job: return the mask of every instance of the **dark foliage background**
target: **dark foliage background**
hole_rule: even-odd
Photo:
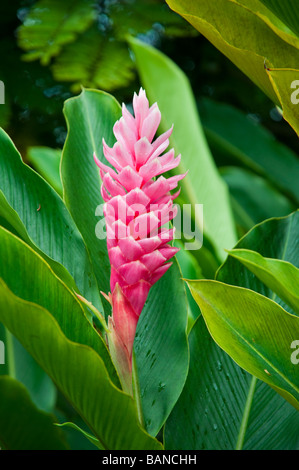
[[[138,89],[139,85],[133,62],[125,40],[127,33],[136,36],[160,49],[175,61],[189,77],[200,107],[203,96],[232,105],[244,112],[250,119],[267,127],[280,140],[296,150],[297,139],[292,129],[283,120],[269,99],[217,50],[180,17],[170,10],[163,0],[125,0],[118,2],[111,0],[94,1],[86,0],[68,0],[61,2],[54,0],[12,0],[8,2],[2,2],[0,8],[0,78],[6,85],[6,103],[0,107],[0,124],[11,135],[26,161],[27,147],[38,145],[62,148],[66,133],[62,109],[64,100],[80,92],[81,86],[100,88],[112,93],[121,101],[129,101],[134,90]],[[204,116],[204,106],[201,112]]]

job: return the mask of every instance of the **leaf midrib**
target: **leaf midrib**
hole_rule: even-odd
[[[299,388],[285,377],[266,357],[247,340],[235,329],[229,321],[227,321],[226,317],[222,315],[220,311],[206,299],[205,298],[205,297],[201,295],[202,299],[213,309],[214,309],[217,313],[236,336],[242,340],[243,340],[246,345],[270,367],[293,389],[298,393],[299,393]]]

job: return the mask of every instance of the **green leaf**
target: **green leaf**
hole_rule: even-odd
[[[298,5],[296,0],[284,0],[283,4],[278,0],[259,0],[264,4],[281,20],[299,37],[299,22]]]
[[[26,388],[19,382],[7,376],[0,376],[0,392],[1,396],[0,405],[0,443],[7,450],[66,450],[67,446],[61,430],[54,426],[55,417],[42,411],[38,410],[31,400]]]
[[[283,24],[279,24],[279,19],[270,12],[260,3],[255,0],[221,0],[214,2],[183,0],[166,0],[170,7],[186,19],[258,86],[262,89],[271,100],[283,108],[284,116],[297,133],[299,133],[298,109],[289,103],[291,95],[290,87],[292,82],[298,78],[299,41],[291,32],[287,31]],[[289,69],[288,76],[282,71],[278,71],[275,78],[276,83],[272,83],[274,79],[271,69]],[[288,95],[288,100],[280,94],[279,90],[285,90],[283,94]],[[246,31],[246,34],[240,34],[240,31]]]
[[[192,279],[200,279],[204,278],[196,259],[191,253],[191,252],[184,249],[183,243],[179,240],[175,240],[173,245],[181,249],[176,255],[176,258],[179,264],[182,275],[183,278]],[[196,318],[200,315],[200,311],[189,290],[187,288],[188,310],[188,331]]]
[[[217,431],[213,433],[215,439],[221,439],[221,446],[229,445],[231,441],[231,446],[245,449],[280,449],[297,447],[298,426],[297,411],[293,408],[264,382],[252,378],[251,387],[244,377],[244,384],[234,381],[240,374],[229,374],[232,382],[232,393],[229,389],[224,397],[226,402],[231,403],[231,392],[235,398],[233,405],[236,409],[231,412],[229,407],[223,406],[224,410],[233,415],[240,416],[239,406],[242,411],[242,426],[232,435],[225,436],[223,425],[228,419],[223,419],[221,404],[219,409],[220,415],[215,423],[218,427]],[[267,220],[250,230],[237,244],[237,248],[252,249],[258,251],[267,257],[282,258],[298,266],[298,257],[297,246],[299,217],[297,212],[286,217]],[[210,366],[207,364],[207,379],[203,381],[201,389],[200,381],[205,363],[198,361],[192,365],[192,333],[197,335],[199,347],[193,354],[195,359],[204,354],[209,354],[209,358],[215,369],[218,358],[223,365],[223,370],[229,369],[231,359],[223,351],[220,358],[215,356],[218,346],[209,346],[203,341],[202,347],[200,342],[204,333],[197,322],[189,337],[191,358],[190,363],[190,385],[192,381],[192,369],[196,368],[198,372],[194,379],[197,387],[190,390],[187,379],[186,389],[187,401],[191,402],[190,393],[198,398],[193,398],[195,405],[194,415],[199,417],[194,420],[190,418],[190,425],[196,435],[187,433],[188,439],[194,439],[198,445],[203,445],[207,442],[217,447],[212,437],[204,434],[205,426],[201,427],[202,419],[209,419],[205,415],[197,414],[196,410],[205,408],[201,396],[197,397],[197,391],[203,389],[202,396],[210,378]],[[272,298],[274,293],[268,288],[242,264],[230,255],[217,273],[217,279],[223,282],[254,290]],[[170,430],[174,432],[174,446],[182,435],[183,431],[179,429],[179,420],[176,424],[177,434],[173,426]],[[218,388],[217,399],[222,391],[226,391],[229,384],[223,377],[224,384],[216,382]],[[212,399],[211,404],[207,403],[208,413],[216,419],[214,401]],[[182,416],[182,408],[185,402],[184,395],[178,404],[177,417]],[[289,307],[276,297],[276,301],[286,309]],[[246,389],[246,407],[244,407],[245,397],[239,392]],[[174,427],[176,415],[174,413],[172,423]],[[292,351],[289,344],[288,349],[291,355]],[[199,427],[199,432],[196,428],[196,423]],[[235,397],[235,390],[239,393]],[[166,433],[166,446],[168,445]],[[285,429],[290,429],[290,434]],[[212,374],[213,380],[216,374]]]
[[[52,188],[34,171],[22,162],[21,158],[13,143],[4,131],[0,129],[0,217],[4,218],[21,238],[41,255],[45,258],[55,272],[68,286],[81,292],[83,296],[88,298],[101,311],[102,305],[88,254],[80,233],[75,225],[62,200]]]
[[[95,350],[88,346],[71,341],[64,335],[53,317],[44,307],[22,299],[16,295],[0,280],[0,319],[11,332],[17,337],[53,380],[68,400],[85,421],[106,450],[162,450],[161,444],[147,434],[139,426],[134,402],[132,398],[122,392],[112,384],[102,360]],[[71,310],[64,310],[70,313],[69,319],[75,313]]]
[[[52,57],[57,55],[61,50],[62,46],[74,41],[78,35],[86,30],[96,19],[96,12],[93,0],[66,0],[62,2],[58,0],[40,0],[33,5],[26,16],[22,26],[18,30],[18,45],[27,52],[24,57],[25,60],[34,60],[39,59],[43,65],[48,65]]]
[[[61,263],[56,262],[35,245],[29,236],[27,230],[18,214],[9,203],[0,189],[0,225],[22,239],[46,260],[56,274],[72,289],[77,290],[76,284],[73,278]],[[47,242],[45,237],[41,242],[43,247]],[[22,216],[23,214],[23,207],[19,211]],[[30,207],[29,203],[24,212]],[[16,193],[20,189],[16,186]],[[17,202],[23,202],[20,198]],[[40,211],[40,205],[38,209],[36,212]],[[28,223],[28,229],[30,229],[30,225]],[[37,228],[38,227],[34,227],[36,232]],[[31,216],[31,221],[34,219]]]
[[[162,115],[161,124],[161,131],[167,131],[174,123],[174,130],[170,140],[171,144],[177,152],[182,154],[181,164],[177,167],[176,172],[183,173],[189,170],[188,174],[181,183],[182,193],[186,204],[191,204],[193,208],[198,204],[203,204],[204,210],[204,225],[205,235],[213,245],[219,259],[224,260],[224,248],[234,245],[236,241],[235,228],[233,221],[227,188],[219,174],[207,145],[189,81],[181,69],[165,55],[152,47],[130,37],[129,42],[134,53],[139,74],[144,87],[151,102],[157,101]],[[199,225],[198,230],[202,231],[203,227]]]
[[[237,249],[229,251],[229,255],[236,258],[238,260],[252,272],[268,287],[274,292],[299,315],[299,269],[290,263],[283,261],[264,257],[258,253],[250,250]]]
[[[150,434],[156,435],[163,425],[169,415],[181,392],[188,372],[189,356],[186,332],[187,322],[187,300],[184,285],[177,262],[174,260],[173,265],[165,275],[152,287],[138,323],[134,345],[139,380],[141,405],[145,427]]]
[[[200,280],[187,282],[192,294],[200,307],[208,328],[216,343],[221,347],[243,368],[253,375],[269,384],[288,401],[299,410],[299,382],[296,367],[291,360],[291,344],[299,336],[299,319],[295,316],[290,314],[277,304],[264,296],[250,290],[221,283],[217,281]]]
[[[64,334],[71,340],[92,347],[102,358],[112,379],[117,386],[119,383],[106,346],[103,340],[93,327],[86,317],[83,308],[77,298],[54,273],[44,260],[26,244],[6,230],[0,227],[0,259],[5,259],[6,263],[1,263],[0,270],[0,276],[11,291],[17,296],[27,301],[39,304],[53,315],[60,326]]]
[[[276,449],[280,450],[289,449],[298,450],[298,440],[299,430],[298,411],[287,402],[270,387],[262,381],[257,381],[251,407],[249,410],[248,424],[248,428],[244,430],[245,434],[244,439],[244,449]],[[268,433],[265,429],[265,423],[270,423],[267,427]],[[242,445],[242,434],[239,443]],[[256,378],[252,378],[253,385]],[[258,421],[259,426],[255,425]],[[250,405],[250,399],[248,404]]]
[[[100,91],[84,90],[79,96],[66,102],[65,111],[69,131],[63,153],[61,170],[64,188],[64,198],[71,213],[84,238],[91,255],[100,290],[106,293],[110,292],[110,263],[108,258],[106,236],[100,239],[96,237],[97,223],[101,231],[105,225],[104,219],[97,219],[104,213],[96,208],[103,203],[100,193],[101,182],[98,170],[93,158],[93,152],[96,152],[98,158],[105,162],[102,147],[102,137],[110,145],[114,144],[113,128],[115,121],[120,118],[121,113],[120,106],[113,97]],[[146,428],[151,434],[156,434],[163,424],[181,391],[186,377],[188,365],[188,349],[186,336],[187,306],[184,285],[180,279],[181,275],[176,262],[169,272],[152,288],[138,324],[135,348],[141,395],[140,400]],[[105,303],[107,315],[111,310],[110,305]],[[176,299],[173,304],[169,302],[169,295]],[[178,371],[176,376],[172,370],[170,364]],[[161,387],[166,389],[161,393]],[[172,358],[168,355],[172,351]]]
[[[251,11],[264,22],[280,37],[289,44],[296,47],[298,44],[298,38],[282,19],[275,14],[272,9],[265,5],[264,0],[232,0],[243,6]]]
[[[299,105],[299,94],[298,90],[299,86],[299,70],[290,68],[277,68],[269,67],[266,71],[280,101],[283,111],[283,115],[286,120],[293,128],[299,137]]]
[[[100,449],[103,450],[104,450],[103,446],[101,445],[100,441],[91,434],[87,432],[82,429],[77,425],[75,423],[69,422],[64,422],[66,423],[58,424],[57,425],[57,426],[64,427],[68,427],[75,430],[79,432],[95,446]]]
[[[10,377],[15,379],[26,387],[34,404],[41,410],[48,412],[53,412],[57,396],[57,391],[55,386],[51,380],[40,367],[32,357],[12,335],[4,326],[0,324],[0,340],[5,344],[5,364],[0,366],[0,375],[10,375]]]
[[[217,159],[217,154],[221,154],[224,158],[220,158],[219,165],[238,165],[263,177],[271,183],[293,201],[298,207],[299,201],[299,191],[298,187],[299,173],[299,164],[297,155],[286,146],[277,141],[273,135],[261,125],[256,123],[249,117],[242,112],[230,105],[222,103],[218,103],[209,99],[204,99],[200,102],[199,107],[205,132],[209,143],[213,152]],[[273,214],[263,219],[273,216],[278,216],[281,214]]]
[[[264,450],[297,449],[299,427],[297,411],[265,383],[252,377],[237,365],[213,340],[206,327],[203,317],[199,316],[189,334],[190,360],[190,366],[187,380],[184,389],[165,426],[165,448],[171,450],[230,450],[239,449]]]
[[[299,269],[298,244],[299,216],[299,210],[287,216],[288,217],[274,218],[264,221],[253,228],[236,244],[235,249],[242,249],[254,251],[260,253],[263,257],[268,258],[283,260],[292,264]],[[275,298],[273,292],[246,267],[230,255],[217,273],[217,280],[238,286],[248,288],[268,297],[271,299]],[[276,302],[289,312],[294,313],[293,311],[281,298],[275,297]]]
[[[83,237],[89,251],[100,292],[108,293],[110,289],[110,264],[107,251],[106,234],[104,230],[105,222],[103,218],[103,202],[100,191],[101,182],[98,168],[94,161],[93,155],[95,152],[99,159],[104,161],[102,146],[102,137],[108,145],[114,144],[113,125],[120,118],[121,108],[113,97],[103,92],[92,90],[83,90],[79,96],[66,101],[64,111],[68,129],[68,134],[63,150],[61,166],[61,173],[64,191],[64,200],[75,222]],[[107,302],[102,301],[107,313],[111,310]]]
[[[272,217],[277,217],[286,216],[296,208],[294,204],[285,196],[277,191],[266,179],[244,169],[236,167],[221,167],[220,173],[228,185],[232,199],[232,204],[236,220],[238,224],[246,232],[256,224]]]
[[[60,176],[60,170],[61,150],[57,149],[53,149],[48,147],[30,147],[27,152],[27,160],[36,170],[57,192],[61,197],[63,192]]]

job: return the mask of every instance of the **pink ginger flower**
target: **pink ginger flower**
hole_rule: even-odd
[[[111,264],[110,291],[109,299],[112,305],[112,315],[109,319],[110,336],[109,347],[118,363],[123,362],[122,370],[126,368],[129,376],[131,371],[133,345],[137,323],[150,289],[170,267],[169,259],[175,255],[178,249],[169,245],[174,235],[174,229],[166,226],[176,216],[177,209],[173,202],[180,192],[171,193],[185,175],[179,175],[166,178],[162,174],[179,166],[181,156],[175,157],[173,149],[163,153],[169,145],[169,137],[172,132],[172,128],[154,140],[161,118],[161,114],[156,103],[150,107],[145,92],[141,87],[139,95],[134,94],[133,102],[134,116],[129,112],[123,103],[122,116],[115,124],[113,130],[117,141],[111,149],[103,140],[103,149],[106,159],[114,168],[104,164],[94,156],[96,163],[100,169],[100,175],[102,180],[101,193],[104,200],[104,214],[106,222],[108,255]],[[116,353],[121,350],[122,354]]]

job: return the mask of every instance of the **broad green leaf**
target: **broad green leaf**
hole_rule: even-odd
[[[102,146],[102,137],[108,145],[114,144],[113,126],[116,120],[120,118],[121,108],[113,97],[103,92],[91,90],[83,90],[79,96],[66,101],[64,111],[68,129],[68,133],[62,155],[61,172],[64,191],[64,200],[78,228],[81,232],[90,254],[99,290],[108,293],[109,289],[110,264],[107,251],[105,225],[103,217],[103,202],[100,192],[101,181],[98,169],[94,161],[93,154],[96,153],[97,157],[104,161]],[[109,312],[110,307],[107,302],[103,301],[104,308]]]
[[[289,413],[291,406],[276,393],[265,382],[257,381],[254,390],[254,394],[249,394],[251,387],[248,391],[247,403],[252,405],[247,412],[247,425],[245,409],[242,421],[244,420],[243,431],[240,430],[238,441],[238,448],[242,448],[243,439],[243,448],[249,449],[262,448],[260,449],[290,448],[295,446],[298,433],[298,425],[297,412],[293,409],[297,415]],[[258,225],[251,230],[238,242],[237,247],[247,249],[254,249],[267,257],[282,258],[298,266],[298,212],[286,217],[268,220]],[[242,264],[230,255],[217,273],[217,279],[223,282],[255,290],[272,298],[274,293],[258,279]],[[276,297],[276,301],[286,309],[292,310]],[[289,427],[290,431],[290,441],[287,434],[283,430]],[[265,424],[269,422],[269,431],[264,431]],[[256,378],[252,378],[253,385]],[[273,410],[278,411],[274,415]],[[235,383],[234,389],[238,388]],[[273,435],[271,431],[273,426]]]
[[[236,245],[234,249],[242,249],[254,251],[260,253],[263,257],[268,258],[283,260],[292,264],[299,269],[299,242],[298,238],[299,228],[299,210],[287,216],[280,218],[273,218],[262,222],[251,229]],[[272,299],[274,298],[273,292],[246,267],[230,255],[217,273],[217,280],[234,285],[251,289]],[[295,312],[281,299],[275,296],[275,301],[291,314]]]
[[[184,244],[179,240],[174,240],[174,246],[177,246],[181,250],[176,254],[176,258],[179,264],[182,275],[183,278],[192,279],[200,279],[204,278],[203,274],[198,264],[196,259],[191,252],[184,249]],[[200,311],[188,288],[187,292],[188,306],[188,331],[196,318],[200,315]]]
[[[217,344],[221,347],[243,368],[253,375],[269,384],[299,411],[299,378],[296,367],[291,360],[291,344],[299,335],[299,318],[287,312],[273,301],[257,293],[250,290],[221,283],[217,281],[200,280],[188,282],[191,292],[198,304],[211,334]]]
[[[258,253],[250,250],[235,249],[230,251],[229,250],[229,255],[236,258],[238,260],[252,272],[268,287],[274,292],[299,315],[299,269],[290,263],[283,261],[264,257]]]
[[[21,342],[53,380],[61,391],[87,424],[106,450],[157,450],[162,449],[161,444],[147,434],[139,425],[134,400],[125,394],[113,385],[102,360],[95,350],[84,344],[79,344],[66,338],[55,319],[44,307],[22,299],[14,294],[3,281],[0,281],[0,320]],[[71,310],[64,310],[72,315],[75,313]]]
[[[299,21],[298,4],[296,0],[284,0],[282,4],[282,2],[278,0],[259,0],[264,4],[281,20],[299,37]]]
[[[298,38],[282,19],[275,14],[273,10],[268,7],[262,0],[233,0],[234,2],[239,4],[250,10],[254,14],[258,17],[282,39],[292,46],[297,47],[298,43]]]
[[[299,105],[299,69],[283,68],[275,68],[268,66],[267,72],[270,80],[280,101],[284,117],[295,130],[299,137]]]
[[[81,236],[63,202],[54,190],[34,171],[22,162],[21,158],[13,143],[4,131],[0,129],[0,217],[4,218],[21,238],[35,250],[44,257],[58,276],[62,278],[68,286],[77,290],[85,297],[89,298],[99,310],[103,309],[96,282],[87,251]]]
[[[189,356],[186,332],[187,324],[187,299],[181,272],[175,259],[173,265],[165,275],[152,288],[138,323],[134,345],[140,388],[140,397],[145,427],[150,434],[156,435],[166,420],[181,392],[188,372]]]
[[[236,165],[241,166],[263,177],[271,183],[299,206],[299,190],[298,186],[299,174],[299,164],[297,155],[286,146],[277,141],[273,135],[260,124],[254,122],[251,118],[232,106],[224,103],[218,103],[209,99],[204,99],[199,102],[199,107],[204,128],[209,143],[217,161],[218,165]],[[272,214],[272,216],[279,216],[280,214]]]
[[[210,240],[219,259],[224,260],[224,249],[235,244],[236,240],[235,229],[232,216],[227,187],[221,178],[216,167],[208,147],[201,124],[192,90],[189,81],[181,69],[172,61],[162,53],[150,46],[130,37],[129,43],[134,53],[140,78],[149,98],[151,103],[157,101],[162,115],[161,124],[161,132],[168,130],[174,123],[174,129],[170,141],[176,152],[182,154],[181,163],[175,171],[179,173],[189,172],[181,183],[182,193],[186,204],[203,204],[204,212],[204,234]],[[199,230],[203,230],[203,226],[198,226]],[[201,255],[201,249],[197,255]]]
[[[51,380],[40,367],[32,357],[12,335],[0,324],[0,340],[4,341],[5,345],[5,364],[0,365],[0,375],[9,375],[25,385],[33,401],[38,408],[48,412],[52,412],[56,399],[57,392],[55,386]],[[55,265],[56,272],[60,274],[65,278],[67,273],[61,271],[62,266]],[[69,275],[69,284],[75,286],[74,282]],[[2,220],[0,224],[9,225],[6,220]],[[0,201],[4,199],[0,190]],[[27,234],[24,230],[24,238],[27,239]],[[14,231],[12,226],[8,226],[7,228]],[[20,222],[20,231],[22,232],[23,228]],[[7,204],[9,211],[11,210]],[[53,267],[53,263],[49,260]],[[3,203],[1,209],[3,210]]]
[[[0,442],[2,447],[7,450],[67,450],[67,445],[61,431],[54,424],[56,420],[54,416],[38,410],[32,401],[24,385],[13,379],[7,376],[0,376]]]
[[[83,308],[77,298],[55,274],[43,259],[27,245],[22,241],[4,229],[0,227],[0,260],[5,259],[5,263],[1,263],[0,268],[0,276],[11,291],[16,295],[27,301],[39,304],[53,315],[60,326],[64,334],[71,340],[92,347],[102,358],[113,381],[117,384],[119,383],[107,349],[103,339],[96,331],[86,317]]]
[[[33,5],[26,16],[22,26],[18,30],[18,43],[21,48],[28,52],[24,55],[24,60],[34,60],[39,59],[43,65],[49,64],[51,58],[59,53],[64,45],[74,41],[78,35],[87,29],[96,20],[96,12],[93,0],[64,0],[64,2],[57,0],[40,0]]]
[[[294,408],[262,381],[258,381],[243,370],[214,342],[206,327],[202,315],[196,321],[189,334],[190,360],[190,366],[187,380],[184,389],[165,426],[165,448],[173,450],[226,450],[243,449],[260,450],[297,449],[299,425],[297,412]]]
[[[32,240],[29,236],[28,232],[21,219],[17,211],[9,204],[2,191],[0,189],[0,225],[23,240],[45,259],[54,271],[68,286],[76,291],[77,287],[73,278],[63,265],[55,261],[42,251]],[[43,237],[40,244],[45,250],[47,241],[46,237]],[[23,210],[18,208],[19,212],[22,216],[24,215]],[[37,236],[38,225],[34,231]],[[29,230],[30,228],[30,224],[26,222]],[[87,283],[83,280],[82,280],[85,285]],[[50,248],[52,253],[55,249],[54,250]],[[21,202],[20,198],[17,202]],[[29,203],[27,207],[31,207]],[[19,189],[17,186],[17,192]]]
[[[290,85],[298,76],[299,39],[290,35],[277,26],[277,16],[271,21],[264,11],[259,14],[256,8],[256,1],[246,0],[239,1],[235,0],[219,0],[212,2],[201,0],[194,2],[190,0],[167,0],[168,5],[188,21],[225,55],[258,86],[268,95],[273,102],[280,105],[283,109],[285,118],[295,130],[299,134],[299,126],[297,112],[294,108],[295,117],[289,113],[286,101],[282,101],[277,89],[285,89],[286,84],[284,75],[279,72],[275,88],[268,74],[267,69],[290,69],[289,82],[286,89],[289,89]]]
[[[270,387],[261,381],[257,381],[251,407],[248,411],[248,427],[244,430],[245,434],[244,439],[244,450],[259,448],[264,449],[274,449],[283,450],[287,449],[294,450],[299,450],[299,444],[298,440],[299,432],[299,428],[298,411],[294,408]],[[265,423],[270,423],[267,427],[268,433],[265,429]],[[252,381],[254,385],[255,378],[253,376]],[[240,443],[242,446],[242,439]]]
[[[62,186],[59,169],[60,168],[61,152],[59,149],[54,149],[47,147],[30,147],[27,152],[27,157],[28,161],[36,170],[57,192],[62,197]]]
[[[83,237],[90,252],[100,290],[106,293],[110,292],[110,266],[107,251],[106,233],[102,231],[102,238],[97,237],[105,225],[101,208],[103,203],[100,193],[101,182],[98,169],[93,158],[93,151],[103,162],[102,137],[110,145],[114,144],[113,125],[120,116],[120,106],[113,97],[100,91],[84,90],[79,96],[66,102],[65,111],[69,132],[63,152],[61,171],[63,180],[65,201]],[[170,270],[152,289],[138,325],[136,344],[136,357],[141,395],[141,406],[146,427],[149,432],[156,434],[163,424],[181,391],[186,377],[188,365],[188,350],[186,334],[187,314],[186,294],[178,267],[175,262]],[[165,391],[161,393],[159,384],[165,384]],[[106,304],[106,313],[110,313],[110,305]],[[169,301],[170,296],[177,299],[174,303]],[[173,374],[174,367],[178,375]],[[172,350],[172,356],[168,355]]]

